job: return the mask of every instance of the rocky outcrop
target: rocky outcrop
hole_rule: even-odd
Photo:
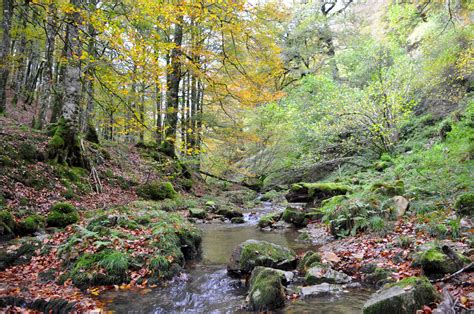
[[[334,284],[345,284],[351,282],[352,278],[343,272],[337,271],[331,268],[327,265],[322,264],[318,263],[307,270],[305,278],[306,283],[310,285],[325,283]]]

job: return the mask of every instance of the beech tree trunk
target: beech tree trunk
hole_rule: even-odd
[[[181,77],[181,63],[180,58],[182,54],[181,49],[183,34],[183,29],[182,25],[183,21],[183,17],[181,15],[178,19],[178,23],[175,24],[174,36],[173,40],[175,47],[172,49],[170,58],[171,68],[167,76],[167,97],[166,99],[167,111],[164,136],[164,139],[161,146],[161,150],[170,157],[176,157],[176,148],[175,148],[178,123],[179,101],[179,88]]]
[[[0,49],[0,109],[0,113],[4,113],[6,110],[6,90],[9,73],[9,64],[8,59],[10,51],[10,44],[11,40],[10,35],[11,23],[13,12],[13,0],[3,0],[3,12],[2,29],[3,33],[2,40],[2,46]]]

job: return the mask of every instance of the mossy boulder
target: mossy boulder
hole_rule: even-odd
[[[262,266],[286,270],[293,269],[296,265],[296,254],[290,249],[265,241],[247,240],[236,247],[233,252],[227,265],[227,269],[230,274],[241,275],[250,273],[256,266]]]
[[[454,259],[449,256],[438,246],[432,243],[428,249],[419,253],[416,259],[415,263],[421,266],[425,275],[427,276],[439,278],[446,274],[451,274],[462,268],[465,263],[469,262],[467,258],[462,255],[454,251],[451,253],[457,255]]]
[[[337,195],[344,195],[349,192],[350,192],[351,188],[349,186],[337,183],[307,183],[301,182],[303,183],[293,184],[290,190],[285,197],[290,202],[309,202],[320,203],[324,200]]]
[[[397,181],[381,182],[377,182],[371,185],[371,191],[381,195],[392,196],[403,195],[405,191],[404,184],[405,183],[401,180],[395,180]]]
[[[9,211],[5,210],[1,210],[0,213],[0,239],[8,239],[14,237],[15,233],[16,224],[15,220],[13,216]]]
[[[386,284],[394,281],[392,277],[391,276],[393,272],[393,271],[389,269],[382,268],[376,267],[374,264],[374,267],[368,268],[364,269],[366,270],[361,269],[364,274],[363,278],[363,282],[379,288]]]
[[[276,201],[282,198],[282,193],[274,190],[271,190],[263,194],[260,198],[261,201]]]
[[[351,282],[352,278],[345,273],[334,270],[327,265],[318,263],[315,263],[306,271],[305,280],[308,285],[312,285],[324,283],[335,284],[345,284]]]
[[[29,216],[28,216],[19,222],[17,228],[19,234],[24,235],[28,234],[32,234],[38,231],[43,228],[44,228],[45,225],[45,221],[44,217],[34,214]]]
[[[282,220],[288,223],[291,223],[298,227],[303,227],[307,225],[308,224],[308,220],[306,217],[306,213],[300,209],[292,208],[293,207],[289,207],[284,210],[284,211],[282,215]]]
[[[255,267],[251,275],[248,296],[248,304],[249,310],[261,312],[262,311],[271,311],[283,307],[285,303],[286,297],[285,290],[282,283],[282,279],[280,273],[274,269],[263,267]]]
[[[80,256],[74,263],[71,269],[70,276],[74,285],[82,289],[92,286],[103,285],[112,285],[125,283],[129,281],[128,271],[130,259],[130,257],[125,253],[114,250],[107,249],[96,253],[87,253]]]
[[[47,217],[47,225],[51,227],[64,227],[71,224],[78,222],[80,217],[78,212],[76,208],[72,204],[65,202],[60,202],[53,205],[50,212]]]
[[[236,224],[241,224],[245,223],[245,221],[244,217],[235,217],[231,218],[231,223]]]
[[[270,227],[274,224],[280,220],[282,214],[277,212],[273,212],[275,213],[269,213],[262,216],[260,218],[257,225],[258,225],[259,228],[263,228]]]
[[[474,213],[474,193],[466,193],[461,195],[457,198],[457,199],[455,203],[455,207],[458,213],[462,215],[468,215],[472,216]]]
[[[243,213],[238,209],[231,206],[222,206],[224,207],[220,207],[214,212],[218,215],[224,216],[225,218],[230,219],[234,218],[235,217],[243,217]]]
[[[319,264],[321,261],[321,257],[319,254],[312,251],[307,251],[301,259],[298,264],[297,269],[300,273],[305,274],[307,270],[316,264]]]
[[[197,208],[190,208],[189,211],[189,216],[194,218],[201,219],[205,219],[207,216],[207,214],[205,210]]]
[[[397,283],[385,285],[382,289],[373,294],[368,301],[364,304],[363,311],[364,314],[397,313],[414,313],[425,305],[436,301],[440,298],[435,289],[426,277],[410,277],[404,279]]]
[[[137,194],[144,199],[148,199],[158,201],[168,199],[172,199],[176,198],[178,194],[175,190],[173,186],[170,182],[150,182],[152,183],[145,184],[137,188]]]

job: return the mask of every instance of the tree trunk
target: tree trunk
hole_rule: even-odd
[[[167,99],[166,97],[167,111],[165,129],[165,137],[160,149],[170,157],[176,157],[176,148],[175,148],[178,123],[179,101],[179,88],[181,77],[181,63],[180,58],[182,53],[181,48],[183,36],[183,18],[181,15],[175,25],[174,36],[173,43],[174,41],[174,47],[171,51],[170,61],[171,63],[171,69],[167,76]]]
[[[0,50],[0,114],[5,113],[6,109],[6,90],[9,73],[9,64],[8,59],[10,51],[10,42],[11,40],[10,35],[11,23],[13,12],[13,0],[3,0],[3,12],[2,29],[3,33],[2,40],[2,46]]]
[[[55,26],[53,16],[56,9],[54,4],[50,4],[48,8],[48,13],[46,29],[45,56],[45,60],[44,68],[42,74],[42,80],[40,88],[39,87],[40,93],[40,112],[35,127],[39,129],[43,128],[46,121],[46,116],[51,104],[53,81],[53,57],[55,46]]]
[[[50,143],[58,160],[73,165],[85,166],[82,156],[78,136],[80,131],[79,122],[79,110],[81,98],[81,79],[80,58],[82,50],[79,36],[80,12],[73,12],[68,15],[69,19],[66,32],[67,34],[67,63],[64,74],[64,93],[61,118],[52,140]],[[77,6],[81,0],[69,0],[73,6]]]

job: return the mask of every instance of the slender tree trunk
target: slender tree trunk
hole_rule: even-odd
[[[8,59],[10,51],[10,44],[11,40],[10,35],[11,23],[13,12],[13,0],[3,0],[3,12],[2,29],[3,33],[2,40],[2,46],[0,49],[0,109],[0,113],[4,113],[6,110],[6,90],[9,73],[9,64]]]
[[[53,76],[53,57],[55,46],[55,26],[53,17],[56,9],[54,4],[50,4],[48,8],[48,15],[46,23],[45,61],[44,68],[42,74],[42,82],[40,88],[40,95],[39,99],[40,111],[38,118],[36,122],[37,123],[36,128],[41,129],[46,122],[47,113],[51,105],[52,98]]]
[[[179,101],[179,88],[181,77],[181,63],[180,58],[182,53],[181,48],[183,36],[183,18],[181,15],[175,25],[174,36],[173,40],[175,47],[172,49],[170,58],[171,68],[167,78],[167,97],[166,101],[167,109],[165,132],[165,137],[161,147],[162,151],[166,154],[172,157],[176,157],[176,148],[175,148],[178,123]]]
[[[25,55],[25,50],[27,42],[26,41],[26,36],[25,36],[27,24],[27,20],[29,16],[29,4],[30,0],[25,0],[23,7],[23,14],[21,14],[22,20],[22,27],[23,31],[21,32],[21,36],[18,49],[18,67],[15,76],[14,83],[13,81],[15,91],[14,96],[12,101],[12,105],[15,106],[23,93],[24,81],[25,71],[27,59]]]

